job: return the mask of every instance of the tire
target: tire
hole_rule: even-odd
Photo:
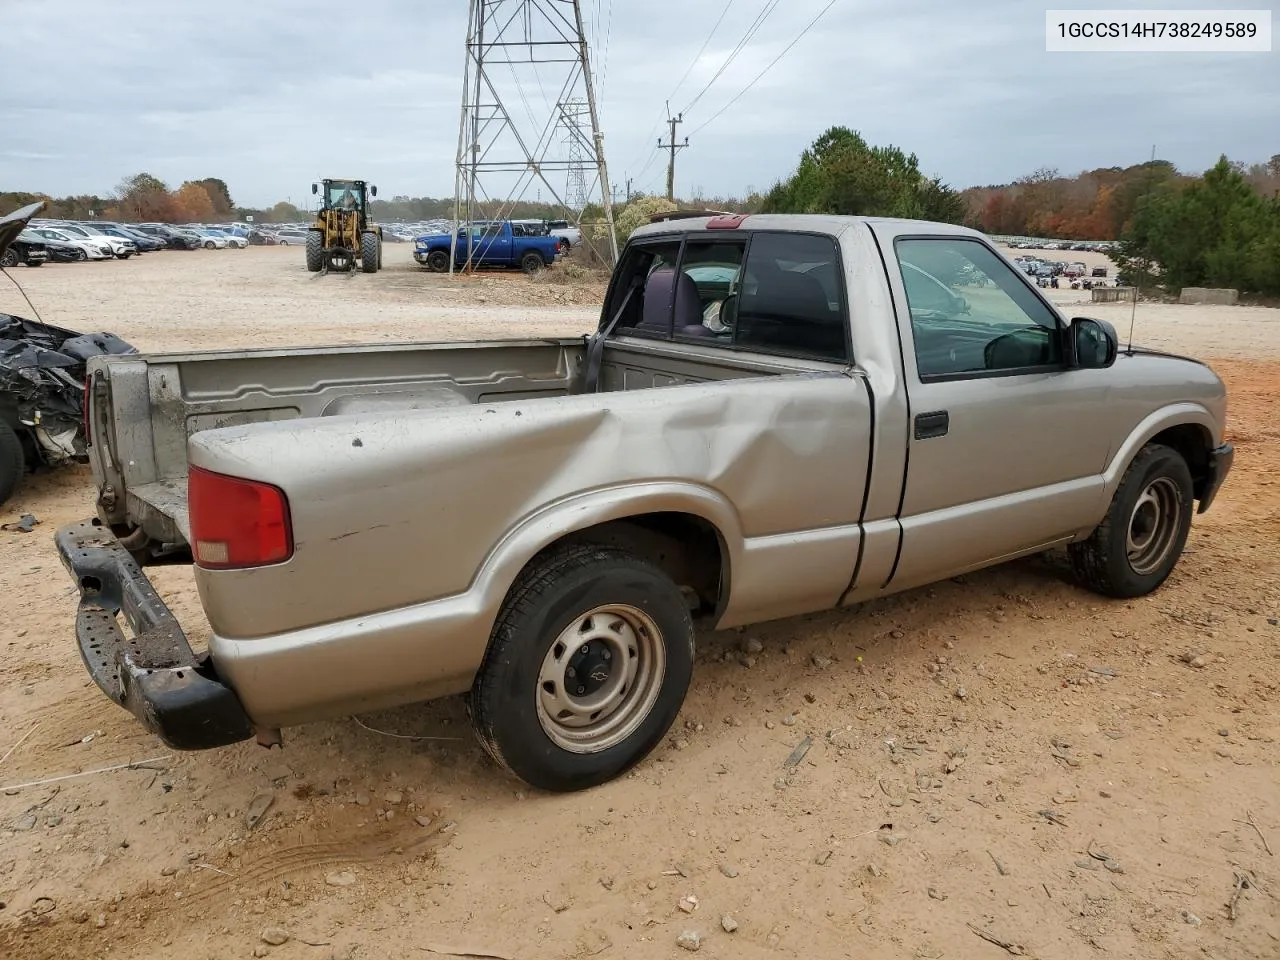
[[[323,249],[323,233],[317,229],[308,232],[306,243],[306,267],[309,272],[318,272],[322,269],[324,260]]]
[[[428,267],[431,271],[440,273],[447,272],[449,267],[449,255],[447,251],[437,250],[432,252],[428,255],[427,262]]]
[[[366,232],[361,235],[361,268],[364,273],[369,274],[376,273],[379,267],[380,253],[380,244],[378,236],[372,232]]]
[[[506,597],[469,697],[473,724],[482,746],[495,761],[534,787],[560,793],[588,788],[617,777],[644,758],[662,740],[681,708],[693,671],[694,635],[687,602],[675,583],[659,567],[620,549],[590,545],[572,545],[551,550],[524,570]],[[569,692],[563,683],[590,672],[588,691]],[[621,672],[608,668],[619,661],[625,665]],[[605,709],[588,712],[596,704]]]
[[[0,267],[9,268],[17,265],[20,260],[15,250],[9,249],[0,257]]]
[[[1105,596],[1124,599],[1144,596],[1158,589],[1171,573],[1182,553],[1189,532],[1193,509],[1193,483],[1187,463],[1177,451],[1160,444],[1144,445],[1126,471],[1103,521],[1085,541],[1070,545],[1069,553],[1074,573],[1083,586]]]
[[[212,241],[206,241],[203,245],[205,249],[211,250],[216,248],[216,244]]]
[[[571,251],[572,246],[570,242],[567,238],[560,238],[558,246],[559,252],[561,256],[568,256]]]
[[[527,275],[534,275],[540,272],[545,267],[545,263],[541,254],[531,251],[523,256],[521,260],[521,268]]]
[[[0,505],[6,502],[16,490],[25,473],[25,457],[20,439],[8,423],[0,419]]]
[[[88,259],[88,255],[86,251],[82,249],[77,249],[75,259],[78,262],[83,262]]]

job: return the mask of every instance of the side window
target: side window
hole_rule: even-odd
[[[910,313],[918,372],[924,378],[1061,365],[1063,360],[1058,318],[1005,262],[979,241],[958,237],[898,240],[895,247]]]
[[[631,245],[615,272],[615,281],[606,311],[606,323],[613,319],[614,314],[621,310],[621,315],[614,329],[615,334],[630,334],[667,339],[671,337],[674,296],[677,288],[674,279],[681,243],[677,240]]]
[[[683,255],[680,261],[673,307],[673,332],[675,336],[714,340],[727,344],[733,339],[733,316],[740,284],[745,244],[739,241],[730,242],[689,238],[686,242]]]
[[[724,312],[735,329],[735,345],[749,349],[811,356],[840,361],[849,360],[838,247],[833,237],[788,233],[758,233],[753,236],[740,289]]]

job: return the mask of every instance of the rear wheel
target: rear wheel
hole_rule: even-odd
[[[449,257],[447,252],[442,250],[437,250],[428,255],[427,262],[429,269],[435,272],[447,272],[449,265]]]
[[[323,266],[323,235],[321,231],[313,230],[308,232],[306,242],[306,262],[307,270],[311,272],[319,272]]]
[[[0,267],[10,268],[17,265],[19,258],[15,250],[9,248],[0,258]]]
[[[372,232],[367,232],[361,235],[361,268],[364,273],[374,273],[378,270],[380,257],[380,244],[378,236]]]
[[[522,269],[526,274],[533,275],[538,273],[546,266],[540,253],[534,252],[529,252],[522,257],[521,264]]]
[[[1193,486],[1188,464],[1176,450],[1160,444],[1148,444],[1138,453],[1124,475],[1104,520],[1086,540],[1070,546],[1069,551],[1074,572],[1084,586],[1107,597],[1132,598],[1152,593],[1165,581],[1181,556],[1191,525]]]
[[[552,791],[570,791],[594,786],[616,777],[644,758],[664,737],[682,706],[692,673],[694,637],[687,601],[675,583],[658,566],[622,550],[588,544],[556,548],[531,563],[513,586],[504,603],[470,696],[473,723],[482,745],[495,760],[533,786]]]
[[[565,238],[561,238],[559,241],[558,248],[561,255],[566,256],[571,252],[571,245],[569,240]]]
[[[0,421],[0,504],[6,502],[15,491],[25,472],[25,458],[20,439],[10,425],[4,421]]]

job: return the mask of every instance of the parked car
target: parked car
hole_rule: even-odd
[[[1076,278],[1084,276],[1087,271],[1086,265],[1081,262],[1074,262],[1067,265],[1062,271],[1062,275],[1068,278]]]
[[[167,225],[161,224],[139,224],[135,229],[164,240],[170,249],[190,250],[199,249],[201,245],[198,237],[193,234],[177,230]]]
[[[58,228],[62,232],[72,236],[95,241],[108,247],[116,258],[127,259],[135,253],[137,248],[132,242],[124,240],[118,237],[110,236],[95,228],[84,224],[61,223]]]
[[[133,243],[138,252],[151,252],[164,249],[166,245],[163,241],[119,224],[95,222],[95,225],[100,232],[109,236],[114,236]]]
[[[247,248],[248,242],[246,238],[236,233],[218,228],[208,228],[203,232],[207,235],[210,235],[216,238],[220,237],[226,241],[226,246],[230,248],[242,249]]]
[[[41,232],[35,232],[45,246],[48,253],[48,262],[75,262],[89,259],[87,252],[83,247],[71,242],[48,238]],[[110,258],[109,254],[101,259]]]
[[[308,232],[303,230],[281,230],[276,235],[277,244],[287,246],[292,245],[305,246]]]
[[[560,250],[560,240],[552,236],[516,236],[510,221],[476,222],[469,229],[465,226],[457,230],[454,258],[456,266],[463,267],[469,262],[479,268],[519,268],[530,274],[538,272],[553,263]],[[436,273],[449,270],[449,258],[453,235],[446,233],[420,236],[415,241],[414,259]]]
[[[91,260],[113,259],[114,255],[109,244],[98,240],[63,231],[57,228],[40,226],[29,228],[27,232],[37,234],[47,245],[56,244],[71,247],[76,253],[69,258],[76,260]]]
[[[50,259],[47,246],[42,238],[27,231],[18,231],[8,242],[7,248],[0,250],[0,267],[13,267],[20,263],[27,267],[40,267]]]
[[[276,245],[278,241],[274,234],[269,233],[259,230],[254,230],[249,233],[247,237],[247,241],[249,245]]]
[[[1091,277],[1098,278],[1104,278],[1108,276],[1108,268],[1105,266],[1095,266],[1091,272]]]
[[[720,629],[854,604],[1064,545],[1082,584],[1105,596],[1131,598],[1157,591],[1179,559],[1196,509],[1208,510],[1230,468],[1223,382],[1203,363],[1120,344],[1106,321],[1062,315],[977,231],[919,221],[782,215],[685,219],[646,225],[631,236],[610,282],[595,334],[584,337],[159,354],[90,360],[88,415],[97,516],[58,530],[55,543],[80,595],[76,635],[86,669],[102,690],[175,749],[209,748],[251,738],[277,745],[283,726],[466,691],[479,740],[497,762],[541,789],[576,790],[619,776],[662,741],[681,707],[694,666],[695,624]],[[207,654],[196,655],[143,565],[190,560],[209,628]],[[968,267],[991,282],[978,299],[948,280]]]

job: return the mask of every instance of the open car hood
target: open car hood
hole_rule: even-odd
[[[5,216],[0,218],[0,257],[6,251],[13,240],[27,227],[29,220],[45,206],[45,201],[39,201],[33,204],[23,207]]]

